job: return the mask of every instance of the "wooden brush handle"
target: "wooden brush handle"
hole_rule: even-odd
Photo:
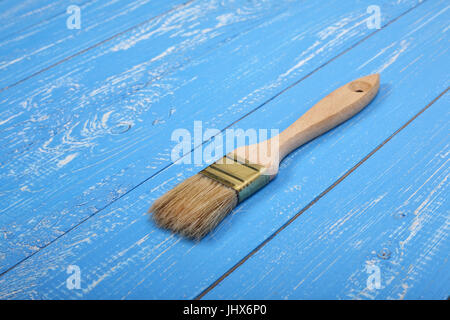
[[[364,108],[375,96],[379,88],[379,74],[373,74],[353,81],[332,92],[316,104],[279,135],[279,162],[288,154],[302,145],[347,120]]]
[[[279,162],[288,154],[305,143],[340,124],[350,118],[362,109],[374,98],[378,91],[379,87],[379,74],[373,74],[358,79],[351,82],[334,91],[325,97],[310,109],[291,125],[277,136],[278,142],[278,153],[261,159],[258,154],[268,154],[264,150],[271,150],[271,146],[274,146],[274,138],[252,145],[239,147],[230,154],[250,162],[262,165],[269,169],[266,174],[274,177],[278,171]]]

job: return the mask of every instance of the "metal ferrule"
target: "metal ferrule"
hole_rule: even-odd
[[[226,186],[235,189],[238,195],[239,202],[241,202],[270,182],[270,175],[264,174],[267,170],[264,166],[256,164],[249,164],[246,160],[238,159],[235,155],[229,156],[228,155],[199,172],[200,173]]]

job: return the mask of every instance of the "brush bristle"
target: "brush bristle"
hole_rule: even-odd
[[[238,197],[236,191],[222,184],[200,174],[196,174],[176,186],[154,202],[148,212],[153,212],[153,219],[162,227],[191,238],[200,239],[215,227],[238,203]]]

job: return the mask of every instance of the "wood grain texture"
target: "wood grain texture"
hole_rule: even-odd
[[[450,243],[449,239],[450,223],[449,181],[450,171],[449,160],[450,146],[448,137],[450,130],[450,94],[447,93],[379,150],[355,171],[282,231],[271,241],[207,295],[207,299],[388,299],[447,299],[450,288],[449,261]],[[380,268],[380,288],[371,288],[367,284],[368,276],[367,267],[372,265]]]
[[[347,171],[444,90],[449,85],[448,72],[442,67],[448,59],[448,35],[442,25],[448,15],[446,2],[429,1],[421,5],[330,63],[237,123],[233,127],[248,128],[260,128],[261,124],[282,129],[303,113],[322,96],[343,84],[362,75],[380,72],[383,80],[379,94],[370,106],[345,124],[301,148],[286,158],[281,167],[279,176],[264,189],[242,204],[204,241],[196,243],[182,239],[156,228],[145,214],[149,204],[178,182],[195,173],[200,169],[190,165],[173,165],[146,181],[135,189],[0,277],[0,298],[193,298],[244,257],[306,205]],[[68,290],[65,285],[67,265],[79,265],[82,273],[82,290]],[[137,163],[143,154],[128,154],[127,163]],[[221,90],[228,93],[215,101],[227,102],[234,91]],[[215,119],[211,119],[208,125],[220,123]],[[223,58],[230,56],[222,47]],[[202,94],[208,94],[208,90],[201,90]],[[202,69],[212,75],[210,69]],[[192,123],[191,117],[185,123]]]
[[[329,93],[308,110],[284,130],[272,138],[256,143],[242,146],[232,151],[228,157],[232,158],[237,157],[252,163],[264,166],[267,170],[263,174],[270,176],[270,179],[274,179],[279,169],[279,164],[289,153],[315,138],[330,130],[349,119],[359,112],[371,102],[378,92],[380,83],[380,79],[379,74],[372,74],[356,79]],[[240,192],[241,188],[233,188]],[[225,166],[223,171],[229,171]],[[210,177],[215,178],[214,172]],[[244,183],[249,184],[244,178]]]
[[[4,0],[0,2],[0,40],[4,40],[10,37],[26,30],[34,27],[39,24],[55,18],[66,13],[66,9],[70,4],[79,6],[94,0],[29,0],[22,1],[12,0]]]
[[[225,5],[202,1],[194,5],[180,9],[139,30],[132,36],[126,34],[90,52],[89,58],[77,57],[25,83],[0,93],[3,106],[0,137],[4,141],[1,159],[1,197],[4,199],[1,220],[8,230],[2,230],[7,240],[1,243],[1,251],[13,259],[0,261],[1,271],[45,245],[126,192],[165,165],[171,163],[168,155],[161,161],[162,146],[170,140],[170,132],[177,124],[177,120],[192,112],[185,109],[174,114],[175,110],[171,103],[181,106],[186,96],[180,96],[181,101],[173,102],[174,91],[191,83],[182,75],[165,79],[170,73],[184,65],[192,57],[201,56],[249,29],[258,21],[281,14],[271,4],[247,6],[244,12],[232,2]],[[130,152],[151,147],[143,152],[153,154],[148,158],[138,155],[139,162],[130,161]],[[169,138],[153,145],[152,140],[166,130]],[[123,174],[130,168],[138,168],[134,181]],[[161,125],[171,116],[171,129]],[[213,110],[204,109],[207,118]],[[278,1],[275,6],[279,7],[283,4]]]
[[[280,133],[280,160],[300,146],[344,122],[359,112],[371,102],[378,92],[380,83],[379,74],[368,75],[350,82],[330,93],[318,102],[303,115],[285,130]]]
[[[129,192],[171,164],[170,152],[175,143],[170,141],[171,131],[181,127],[190,128],[195,120],[202,120],[205,127],[222,129],[264,104],[276,95],[344,50],[348,50],[367,35],[376,32],[366,27],[366,6],[356,1],[344,2],[334,1],[324,8],[313,2],[252,2],[243,9],[234,2],[214,6],[208,1],[199,1],[170,13],[136,31],[132,36],[126,34],[72,59],[0,94],[0,101],[4,107],[0,115],[2,147],[0,181],[2,206],[0,220],[4,241],[0,242],[1,270],[6,270],[31,254],[39,250]],[[415,0],[391,5],[384,1],[383,21],[387,22],[414,7]],[[303,102],[303,107],[343,83],[335,81]],[[367,69],[353,75],[357,77],[368,73]],[[399,44],[394,44],[392,50],[396,50]]]
[[[81,29],[68,29],[66,24],[69,14],[59,14],[54,17],[16,34],[0,41],[0,52],[2,52],[2,58],[0,62],[0,91],[29,79],[46,69],[51,68],[67,59],[112,38],[128,30],[128,37],[133,32],[139,32],[139,28],[145,28],[149,26],[143,22],[150,23],[162,14],[181,5],[189,0],[156,1],[138,0],[129,1],[123,0],[110,0],[106,1],[94,0],[78,4],[80,8]],[[72,3],[66,2],[66,7]]]

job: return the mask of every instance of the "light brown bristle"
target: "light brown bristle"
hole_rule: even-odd
[[[200,239],[215,227],[238,203],[238,196],[235,190],[209,178],[200,174],[196,174],[179,184],[155,201],[148,212],[153,212],[153,218],[158,225],[191,238]]]

